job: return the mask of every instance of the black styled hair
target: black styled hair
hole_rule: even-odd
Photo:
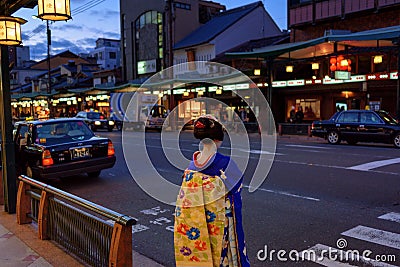
[[[212,140],[214,140],[223,141],[224,135],[223,127],[221,123],[213,117],[208,115],[204,115],[206,116],[201,116],[197,119],[194,122],[194,138],[202,140],[208,138]]]

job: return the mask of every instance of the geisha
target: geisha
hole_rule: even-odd
[[[210,115],[204,115],[194,121],[194,137],[201,140],[200,151],[194,152],[192,160],[182,177],[182,184],[177,198],[175,214],[174,235],[174,245],[176,266],[200,266],[204,267],[211,266],[250,266],[246,251],[242,221],[242,205],[241,192],[243,176],[236,164],[230,157],[221,154],[216,150],[221,146],[224,136],[224,131],[223,127],[216,118]]]

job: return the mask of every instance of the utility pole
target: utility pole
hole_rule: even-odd
[[[48,76],[48,80],[47,93],[50,94],[52,90],[51,85],[51,72],[50,55],[51,37],[51,31],[49,25],[49,20],[46,21],[47,25],[47,58]]]
[[[0,119],[1,135],[2,139],[1,146],[2,172],[3,187],[4,197],[5,211],[11,214],[16,213],[16,201],[17,189],[15,161],[15,153],[12,135],[13,126],[12,126],[11,103],[10,82],[9,69],[8,46],[0,45],[0,62],[1,60],[0,69]]]

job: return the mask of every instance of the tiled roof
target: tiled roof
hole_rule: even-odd
[[[261,1],[259,1],[254,3],[236,8],[229,10],[220,13],[205,24],[194,31],[178,43],[174,45],[174,49],[180,49],[206,43],[210,41],[242,18],[257,8],[263,5]]]

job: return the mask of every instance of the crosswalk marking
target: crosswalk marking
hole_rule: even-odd
[[[344,263],[332,260],[325,256],[327,254],[325,253],[322,254],[322,251],[328,251],[334,249],[325,245],[319,244],[316,245],[306,250],[301,251],[300,254],[303,260],[311,261],[319,264],[323,266],[332,267],[350,267],[355,265],[351,265]],[[310,255],[316,255],[316,257],[312,256]]]
[[[395,267],[395,266],[383,262],[379,262],[367,259],[362,258],[362,255],[358,255],[350,251],[346,251],[333,248],[322,244],[318,244],[310,248],[299,253],[303,260],[306,260],[314,262],[323,266],[332,267],[343,267],[358,266],[357,263],[365,264],[372,267]],[[351,262],[353,264],[357,264],[357,265],[351,265],[347,263],[341,262],[339,260]],[[328,257],[329,254],[331,258]]]
[[[391,221],[398,223],[400,223],[400,213],[390,212],[392,213],[388,213],[380,216],[377,218]]]
[[[346,168],[348,169],[353,170],[365,171],[369,171],[369,170],[385,166],[393,164],[400,163],[400,158],[392,158],[394,159],[383,160],[370,162],[363,164],[358,165],[350,167]]]
[[[390,232],[376,229],[360,225],[356,227],[342,233],[342,235],[366,241],[373,243],[378,244],[397,249],[400,249],[400,234]]]

